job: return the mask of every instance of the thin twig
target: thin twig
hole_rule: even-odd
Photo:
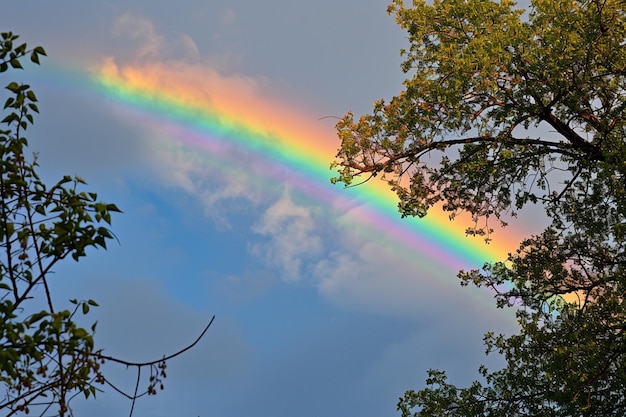
[[[135,403],[136,402],[138,389],[139,387],[141,370],[141,366],[140,365],[137,369],[137,377],[136,384],[133,396],[130,410],[129,417],[132,417],[133,412]]]
[[[135,366],[139,367],[144,366],[148,366],[163,362],[178,356],[192,348],[200,341],[214,321],[215,314],[210,321],[201,333],[194,342],[179,351],[175,353],[157,360],[150,361],[146,362],[132,362],[126,361],[113,357],[105,355],[99,354],[94,354],[98,359],[102,359],[121,364],[128,366]]]

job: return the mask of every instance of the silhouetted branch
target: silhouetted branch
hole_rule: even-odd
[[[204,336],[212,324],[215,318],[215,314],[197,338],[190,344],[175,353],[156,360],[145,362],[131,362],[127,361],[107,355],[97,354],[95,355],[97,359],[105,360],[125,365],[128,367],[132,366],[137,367],[137,375],[134,393],[131,395],[116,386],[107,379],[103,377],[103,381],[120,394],[132,401],[129,416],[132,417],[134,409],[135,401],[139,398],[150,392],[150,389],[138,395],[138,391],[141,377],[141,369],[144,367],[149,366],[153,367],[158,364],[162,364],[168,360],[176,357],[193,348]]]
[[[178,356],[192,348],[200,341],[214,321],[215,317],[214,315],[210,321],[195,341],[189,345],[177,352],[161,359],[145,362],[132,362],[126,361],[113,357],[105,355],[99,354],[94,354],[98,359],[102,359],[113,362],[122,364],[128,366],[135,366],[140,367],[154,365],[168,360]]]

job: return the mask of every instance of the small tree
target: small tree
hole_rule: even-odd
[[[398,0],[388,7],[400,26],[408,32],[410,48],[401,52],[405,59],[402,68],[409,75],[399,96],[375,102],[373,113],[356,119],[349,113],[336,125],[342,143],[335,164],[339,174],[333,181],[351,185],[357,175],[380,176],[398,195],[401,216],[423,216],[437,203],[453,217],[462,212],[471,214],[475,225],[466,231],[489,239],[492,218],[503,224],[528,203],[542,205],[550,224],[541,234],[527,237],[505,263],[486,264],[482,271],[460,272],[461,283],[494,288],[498,307],[516,306],[520,333],[508,337],[489,333],[484,337],[488,353],[496,351],[506,358],[506,368],[495,371],[480,367],[481,379],[465,389],[451,385],[442,371],[430,370],[426,389],[406,392],[397,405],[403,416],[624,416],[626,411],[626,162],[626,5],[622,0],[533,0],[529,11],[518,10],[512,0],[415,0],[410,8]],[[438,165],[432,156],[440,154]]]
[[[1,122],[4,128],[0,129],[0,301],[0,388],[4,393],[0,398],[0,409],[10,416],[32,412],[64,416],[69,413],[69,402],[75,395],[82,394],[87,398],[95,396],[101,385],[108,384],[132,400],[144,394],[155,394],[165,375],[166,360],[194,346],[207,330],[211,322],[196,341],[180,352],[155,361],[134,363],[103,355],[94,343],[95,323],[89,330],[78,326],[75,320],[77,314],[87,314],[97,302],[72,300],[73,310],[57,310],[49,284],[50,274],[56,264],[68,257],[76,261],[84,257],[89,247],[106,249],[106,242],[114,237],[109,229],[111,214],[120,211],[116,205],[100,202],[96,193],[78,190],[86,182],[78,177],[65,176],[50,188],[38,177],[36,157],[29,157],[25,152],[28,144],[25,132],[34,121],[33,114],[38,112],[36,95],[28,85],[11,82],[5,87],[10,93],[4,104],[5,114]],[[36,64],[46,53],[42,47],[28,48],[26,44],[15,44],[18,36],[9,32],[0,34],[0,73],[23,68],[22,62],[26,57]],[[105,360],[137,368],[137,387],[133,393],[124,393],[108,381],[101,369]],[[140,377],[139,370],[144,367],[150,368],[147,391],[138,392]]]

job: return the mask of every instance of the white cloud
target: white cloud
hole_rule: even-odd
[[[415,253],[413,261],[399,253],[393,253],[387,245],[393,244],[382,238],[380,242],[370,241],[361,241],[348,237],[341,242],[341,249],[330,254],[318,262],[314,270],[318,289],[325,298],[336,304],[366,311],[408,317],[424,314],[424,305],[431,306],[430,300],[445,296],[456,282],[452,270],[448,274],[437,271],[437,265]],[[349,230],[342,230],[347,235],[351,234]]]
[[[134,15],[130,12],[126,12],[117,18],[114,23],[113,30],[114,34],[120,36],[128,36],[133,40],[137,41],[139,45],[138,57],[141,59],[148,58],[158,58],[162,49],[165,45],[165,39],[157,31],[152,21],[142,17]]]
[[[157,28],[153,21],[145,17],[136,15],[130,12],[126,12],[116,18],[113,24],[112,31],[114,35],[127,41],[125,46],[134,48],[132,59],[141,62],[157,62],[164,59],[169,59],[182,60],[192,62],[198,61],[201,57],[199,49],[193,38],[188,34],[183,34],[175,36],[164,36]]]
[[[464,306],[473,309],[474,314],[487,315],[493,312],[494,304],[489,293],[485,290],[472,287],[461,288],[456,275],[458,271],[453,267],[446,265],[424,253],[406,246],[394,237],[381,230],[372,229],[361,217],[354,214],[358,207],[349,210],[332,223],[335,227],[334,248],[317,261],[312,271],[320,294],[332,303],[362,311],[405,318],[446,316]],[[435,301],[442,300],[441,304]]]
[[[226,151],[223,155],[205,154],[180,142],[176,136],[161,138],[163,145],[151,148],[151,152],[148,156],[151,170],[162,185],[182,190],[195,198],[200,202],[205,213],[221,229],[230,229],[229,215],[235,210],[243,209],[248,210],[257,205],[263,200],[264,196],[260,188],[254,186],[253,173],[238,166],[226,165],[219,160],[237,160],[244,161],[246,155],[233,155]],[[156,142],[153,136],[152,143]],[[243,162],[242,165],[251,165]]]
[[[182,46],[186,56],[189,58],[195,59],[200,57],[200,53],[198,48],[192,37],[186,34],[179,37],[179,42]]]
[[[316,224],[311,208],[296,205],[286,191],[282,197],[266,210],[260,221],[253,230],[257,233],[270,238],[268,243],[254,245],[252,249],[253,253],[263,256],[269,263],[281,269],[283,278],[287,281],[296,281],[300,279],[305,262],[316,258],[320,255],[322,248],[322,239],[316,232]]]

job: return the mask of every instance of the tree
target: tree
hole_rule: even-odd
[[[34,121],[33,113],[38,113],[37,97],[28,85],[11,82],[5,87],[9,94],[4,104],[0,132],[0,305],[0,393],[0,409],[8,416],[31,413],[63,416],[71,414],[70,401],[77,395],[83,394],[85,398],[94,397],[105,383],[132,400],[131,416],[135,399],[145,394],[155,394],[165,376],[166,361],[194,346],[206,332],[213,319],[194,343],[177,353],[154,361],[135,363],[104,355],[94,342],[95,323],[88,330],[77,325],[77,315],[88,313],[97,302],[72,300],[73,310],[59,310],[49,284],[51,273],[56,264],[69,257],[76,261],[84,257],[89,247],[106,249],[107,241],[114,237],[109,228],[112,214],[121,211],[113,204],[100,202],[96,193],[79,190],[86,182],[78,177],[65,176],[50,188],[38,177],[36,156],[30,157],[26,154],[27,140],[25,132]],[[18,36],[6,31],[0,34],[0,73],[23,68],[22,61],[28,58],[36,65],[46,53],[41,46],[29,50],[26,43],[16,44]],[[124,393],[108,380],[103,370],[105,361],[137,368],[137,383],[133,393]],[[149,368],[147,390],[139,392],[141,368]]]
[[[488,333],[485,338],[487,353],[496,352],[504,356],[506,367],[493,371],[481,366],[477,380],[468,387],[458,387],[449,382],[444,372],[431,369],[424,389],[407,391],[397,405],[404,416],[626,416],[626,193],[626,3],[620,0],[533,0],[529,10],[516,9],[512,0],[415,0],[409,8],[401,1],[394,1],[387,10],[408,33],[410,48],[401,51],[406,79],[402,92],[390,100],[375,101],[372,113],[356,119],[350,112],[336,124],[341,145],[334,165],[339,175],[331,181],[352,185],[356,177],[381,177],[397,193],[401,216],[424,216],[436,204],[452,216],[469,212],[475,223],[466,232],[489,239],[494,220],[503,225],[528,204],[543,208],[548,225],[541,234],[526,237],[506,261],[486,264],[482,270],[460,271],[461,283],[493,288],[498,307],[515,307],[520,332],[509,336]]]

